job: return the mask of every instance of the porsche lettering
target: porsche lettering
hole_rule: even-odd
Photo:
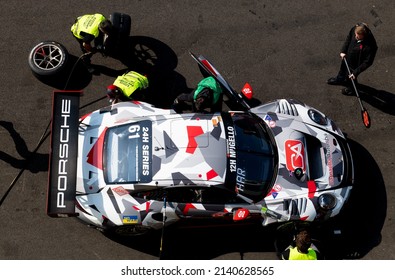
[[[70,114],[71,100],[67,99],[63,99],[61,106],[61,115],[62,123],[60,127],[59,137],[60,141],[59,148],[58,174],[57,185],[57,204],[56,204],[58,208],[66,208],[65,199],[65,193],[67,190],[68,183],[67,178],[67,172],[69,152],[69,141],[70,129],[69,122]]]

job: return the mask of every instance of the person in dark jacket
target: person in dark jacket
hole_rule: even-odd
[[[365,23],[357,23],[350,31],[341,49],[340,56],[342,60],[339,72],[336,77],[331,78],[326,82],[331,85],[344,85],[347,87],[342,90],[343,94],[352,95],[352,90],[350,86],[351,79],[357,82],[357,77],[372,65],[374,61],[378,47],[375,39],[371,31]],[[349,75],[344,59],[346,59],[351,73]]]
[[[206,109],[209,109],[211,113],[221,111],[222,95],[222,89],[219,83],[212,77],[206,77],[199,82],[196,88],[192,92],[188,93],[183,93],[178,96],[174,101],[172,107],[177,113],[182,113],[184,109],[188,108],[195,112],[201,113],[206,112]]]

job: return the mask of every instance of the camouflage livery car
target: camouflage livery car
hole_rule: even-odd
[[[76,216],[88,224],[102,230],[109,230],[124,234],[140,234],[152,229],[158,229],[187,219],[190,223],[203,220],[218,223],[256,222],[264,225],[293,220],[312,222],[324,221],[338,214],[349,197],[353,182],[353,168],[352,157],[345,136],[333,121],[317,110],[295,100],[281,99],[251,108],[245,98],[251,94],[249,87],[244,88],[242,93],[236,93],[206,58],[192,55],[203,72],[213,77],[222,85],[225,96],[236,106],[234,111],[201,114],[196,113],[178,114],[170,109],[160,109],[146,103],[137,101],[118,103],[79,117],[79,92],[58,92],[54,94],[50,169],[47,213],[54,217]]]

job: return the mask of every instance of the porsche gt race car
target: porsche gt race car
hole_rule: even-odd
[[[47,214],[53,217],[76,216],[87,224],[102,230],[125,234],[141,234],[152,229],[158,229],[185,220],[191,222],[204,220],[216,223],[258,222],[264,226],[275,223],[289,221],[321,222],[338,215],[349,197],[353,184],[353,167],[352,156],[345,136],[332,120],[319,111],[297,100],[281,99],[251,108],[243,95],[234,91],[229,84],[206,58],[191,54],[205,73],[215,78],[221,85],[225,95],[237,105],[238,110],[213,113],[191,113],[179,114],[171,109],[161,109],[140,101],[122,102],[105,107],[79,118],[79,92],[54,92],[50,166],[47,205]],[[247,86],[242,92],[249,96],[251,92]]]

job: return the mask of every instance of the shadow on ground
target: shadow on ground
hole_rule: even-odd
[[[358,88],[361,99],[365,101],[371,105],[385,113],[392,115],[395,115],[395,96],[394,94],[387,91],[381,90],[376,89],[359,83]]]
[[[111,236],[106,236],[119,243],[139,251],[164,259],[203,260],[212,259],[228,253],[237,253],[242,260],[245,252],[274,252],[274,232],[275,228],[271,227],[264,228],[260,225],[251,225],[236,226],[238,225],[217,227],[195,227],[171,226],[166,228],[163,235],[163,243],[162,252],[160,251],[161,241],[161,230],[150,232],[149,234],[131,238]]]
[[[9,164],[13,167],[17,169],[26,169],[33,173],[44,172],[48,170],[48,165],[49,155],[38,153],[35,149],[34,151],[30,151],[25,141],[21,136],[15,129],[12,123],[7,121],[0,121],[0,126],[7,130],[14,143],[14,146],[19,157],[13,156],[5,152],[0,150],[0,160],[5,162]]]
[[[381,242],[381,232],[386,218],[387,208],[387,198],[384,180],[378,165],[369,152],[361,145],[354,141],[350,140],[350,147],[353,155],[355,167],[355,184],[348,202],[345,206],[340,215],[331,221],[324,227],[321,239],[325,245],[326,257],[330,259],[358,259],[363,257]],[[333,235],[333,230],[340,230],[342,235]]]
[[[361,101],[368,103],[372,106],[385,113],[391,115],[395,115],[395,94],[384,90],[378,89],[362,84],[356,84],[359,97],[360,97]],[[349,95],[355,98],[356,95],[353,89],[353,94]],[[346,86],[350,88],[350,85]]]

